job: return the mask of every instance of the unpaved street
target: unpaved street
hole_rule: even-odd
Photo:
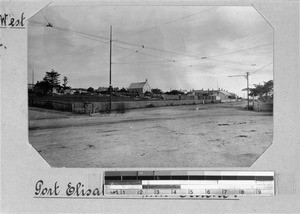
[[[32,108],[29,108],[29,141],[33,146],[51,166],[58,167],[223,167],[248,167],[271,145],[273,137],[273,118],[272,113],[248,111],[241,107],[241,103],[216,104],[177,106],[131,110],[124,115],[98,115],[90,116]]]

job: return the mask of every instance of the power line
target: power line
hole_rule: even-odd
[[[52,26],[53,28],[70,33],[74,35],[81,36],[81,37],[107,44],[109,44],[109,42],[105,42],[98,39],[93,39],[89,37],[94,37],[98,38],[97,36],[93,35],[86,34],[78,31],[72,31],[72,30],[59,27]],[[145,48],[148,49],[156,51],[165,52],[171,53],[177,55],[182,55],[191,57],[195,57],[200,58],[199,56],[193,55],[190,54],[185,52],[183,55],[183,53],[171,51],[163,49],[153,48],[146,46],[142,45],[142,47],[141,49]],[[273,43],[267,43],[269,44],[260,45],[253,47],[248,48],[232,52],[226,53],[221,54],[212,56],[201,57],[201,59],[213,58],[214,57],[223,56],[232,54],[240,52],[245,51],[256,48],[266,46],[271,44]],[[117,40],[117,42],[129,45],[137,46],[141,46],[141,45],[136,44],[123,41]],[[228,61],[214,60],[217,61],[230,63],[237,64],[243,64],[243,63]],[[128,55],[129,56],[134,54],[140,51],[141,50],[134,50],[128,49],[126,50],[134,51],[133,53]],[[141,54],[148,55],[153,57],[157,57],[156,56],[148,54],[143,53]],[[188,61],[191,59],[186,59],[184,60],[175,60],[178,61]],[[119,47],[120,49],[120,46],[113,45],[115,46],[113,47]],[[173,61],[175,61],[171,59],[169,59],[167,60]],[[105,39],[107,38],[103,37],[101,37]],[[44,16],[46,20],[47,21],[46,17]],[[127,56],[123,57],[126,58]]]
[[[164,58],[147,53],[141,52],[139,51],[143,49],[144,48],[156,51],[165,52],[177,55],[181,55],[185,56],[194,57],[200,58],[199,56],[188,54],[190,53],[184,52],[185,53],[179,52],[171,51],[163,49],[155,48],[142,45],[143,47],[137,50],[133,50],[128,48],[126,48],[116,45],[112,45],[115,47],[127,50],[134,52],[120,59],[123,59],[127,57],[137,53],[157,58]],[[98,39],[94,39],[89,37],[102,38],[95,35],[91,35],[77,31],[73,31],[69,29],[64,28],[51,25],[45,15],[44,15],[42,11],[41,12],[45,19],[49,24],[51,26],[47,26],[47,27],[51,27],[57,30],[63,31],[71,34],[85,38],[91,40],[103,43],[104,44],[109,44],[109,42],[107,41],[102,41]],[[248,50],[260,47],[264,47],[273,43],[269,43],[269,44],[260,45],[232,52],[211,56],[201,57],[202,58],[200,59],[205,59],[209,58],[208,60],[224,62],[229,63],[239,64],[243,64],[243,63],[228,61],[212,59],[210,58],[221,56],[228,55]],[[151,63],[172,62],[177,63],[185,67],[190,67],[193,65],[184,65],[178,62],[179,61],[188,61],[197,60],[195,59],[188,59],[180,60],[168,59],[165,61],[155,61],[133,62],[113,63],[116,64],[130,64],[147,63]],[[202,11],[200,12],[176,19],[147,29],[137,32],[135,33],[144,32],[151,29],[155,27],[163,26],[163,25],[177,21],[206,11]],[[125,44],[130,45],[137,46],[141,46],[141,45],[136,44],[123,41],[119,40],[114,40],[114,41]],[[42,24],[38,22],[34,23],[40,24]],[[108,39],[105,37],[101,37],[105,39]],[[209,10],[213,8],[208,9]]]
[[[51,27],[50,26],[46,26],[44,25],[46,24],[35,21],[30,20],[30,23],[37,24],[37,25],[41,25],[41,27],[48,27],[65,32],[71,34],[81,37],[94,41],[101,42],[101,43],[105,43],[109,44],[109,42],[105,42],[98,39],[97,39],[89,38],[91,37],[87,34],[82,33],[78,31],[73,31],[69,29],[64,28],[55,26],[56,25],[51,25]]]
[[[178,52],[166,50],[164,49],[154,48],[144,45],[143,46],[146,49],[162,52],[170,53],[176,55],[180,55],[184,56],[193,57],[204,59],[210,58],[209,60],[213,60],[223,62],[237,64],[246,65],[248,64],[238,62],[228,61],[223,60],[223,61],[215,59],[210,59],[214,57],[229,55],[240,52],[261,47],[267,46],[272,44],[274,43],[267,43],[269,44],[265,44],[247,48],[231,52],[221,54],[217,55],[203,57],[196,55],[192,53],[184,52]],[[138,44],[121,41],[116,41],[118,42],[134,46],[142,46],[140,45]],[[182,61],[197,60],[195,59],[186,59],[182,60],[175,60],[178,61]]]
[[[151,63],[149,64],[154,63],[161,63],[159,62],[163,63],[170,62],[172,61],[139,61],[141,62],[137,61],[138,62],[117,62],[112,64],[144,64],[144,63],[146,64]]]
[[[149,56],[157,58],[161,58],[163,57],[153,55],[151,54],[146,53],[142,52],[138,51],[140,52],[136,52],[136,50],[134,50],[127,48],[122,47],[117,45],[112,45],[115,47],[126,50],[135,52],[136,53]],[[176,61],[171,59],[170,59],[166,59],[170,61]]]
[[[272,62],[269,63],[257,70],[250,73],[251,74],[255,73],[262,70],[272,64],[274,63]]]
[[[143,45],[139,44],[131,43],[119,40],[117,41],[115,41],[115,42],[128,45],[140,47],[140,46],[144,46],[145,49],[153,50],[154,51],[163,52],[170,53],[174,55],[178,55],[187,56],[194,57],[194,55],[187,55],[186,51],[185,53],[176,51],[172,51],[164,49],[154,48],[156,47],[150,47],[146,45],[142,44]]]
[[[54,26],[51,28],[55,28],[54,29],[62,31],[75,35],[85,38],[87,38],[87,39],[95,41],[106,44],[109,44],[109,42],[105,42],[97,39],[93,39],[87,36],[76,33],[69,30],[63,30],[65,29],[58,27]]]
[[[252,47],[244,49],[243,49],[236,51],[231,52],[222,54],[209,56],[205,56],[205,58],[210,58],[217,57],[221,56],[228,55],[240,52],[245,51],[252,49],[253,49],[266,46],[274,44],[272,43],[267,43],[269,44],[265,44]]]
[[[114,40],[114,41],[118,41],[118,39],[122,38],[126,38],[139,33],[145,32],[154,28],[160,27],[164,25],[168,25],[167,24],[175,22],[183,19],[188,18],[195,15],[206,12],[210,10],[219,7],[217,6],[215,7],[210,8],[206,10],[205,10],[192,14],[182,17],[175,19],[164,23],[158,24],[160,25],[153,26],[149,28],[147,28],[143,30],[133,33],[123,36],[120,37]]]
[[[70,29],[57,26],[55,26],[49,22],[45,15],[44,15],[42,11],[41,12],[45,19],[48,24],[46,27],[49,27],[63,31],[65,31],[73,34],[79,36],[92,40],[102,42],[104,42],[98,39],[103,39],[107,41],[108,41],[108,39],[107,37],[99,36],[94,35],[85,33],[78,31],[72,30]],[[30,20],[31,23],[39,24],[43,26],[44,26],[44,23],[42,23],[35,21]],[[93,39],[89,37],[99,38],[97,39]]]
[[[91,34],[84,33],[79,31],[72,30],[67,28],[59,27],[60,29],[73,32],[74,33],[75,33],[87,36],[88,37],[93,37],[99,39],[97,40],[100,41],[102,40],[99,40],[100,39],[107,41],[108,41],[108,38],[103,36],[98,36]]]
[[[207,60],[215,61],[220,62],[230,63],[234,64],[245,65],[250,65],[250,62],[249,64],[237,62],[231,61],[222,60],[212,59],[208,58]]]
[[[95,41],[102,42],[100,43],[107,44],[108,46],[109,42],[105,42],[97,39],[93,39],[87,36],[79,34],[80,33],[69,31],[71,30],[66,30],[63,28],[58,27],[54,26],[51,26],[51,28],[62,31],[78,36],[88,39]],[[115,47],[127,50],[132,51],[135,53],[137,53],[153,57],[160,58],[162,58],[151,54],[143,53],[137,50],[134,50],[122,47],[117,45],[113,45],[113,47]],[[170,58],[169,61],[172,61]]]
[[[139,49],[134,52],[129,54],[125,56],[120,58],[119,60],[122,60],[129,57],[130,56],[137,53],[145,47],[143,47]]]

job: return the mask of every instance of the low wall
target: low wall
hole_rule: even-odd
[[[169,106],[188,105],[203,104],[203,100],[164,100],[162,101],[142,101],[116,102],[112,102],[112,111],[118,111],[122,112],[124,110],[146,108],[156,107]],[[109,110],[109,103],[99,102],[93,102],[89,107],[89,111],[95,113],[100,112],[104,112]]]
[[[190,105],[210,103],[220,103],[220,100],[150,100],[152,101],[146,100],[148,101],[129,101],[111,102],[111,110],[119,113],[123,113],[127,110],[132,109],[147,108],[156,107],[169,106]],[[30,106],[36,106],[46,108],[59,110],[66,111],[70,111],[76,113],[92,114],[93,113],[104,113],[109,111],[109,102],[90,102],[86,103],[82,102],[64,103],[57,102],[53,101],[34,101],[30,102]]]
[[[273,103],[262,102],[258,101],[259,102],[255,101],[253,104],[253,107],[254,111],[263,111],[272,112],[273,110]]]
[[[164,94],[162,94],[161,97],[165,100],[179,100],[179,95]]]
[[[239,100],[235,99],[225,99],[220,101],[223,103],[232,102],[237,102]]]

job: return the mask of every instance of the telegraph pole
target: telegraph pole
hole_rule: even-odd
[[[33,68],[32,79],[32,84],[34,84],[34,70]]]
[[[247,86],[247,108],[249,111],[249,72],[246,72]]]
[[[237,75],[227,76],[230,77],[238,77],[242,76],[246,78],[247,82],[247,110],[249,110],[249,78],[250,72],[246,72],[246,75]]]
[[[110,59],[109,74],[109,91],[110,95],[109,106],[109,113],[111,113],[112,103],[112,89],[111,76],[112,60],[112,24],[110,27]]]

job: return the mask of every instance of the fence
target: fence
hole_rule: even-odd
[[[273,110],[273,103],[269,102],[267,102],[255,101],[253,104],[253,108],[254,110],[260,112],[258,111],[263,111],[272,112]]]
[[[34,106],[51,109],[59,110],[64,111],[68,111],[80,114],[106,113],[109,111],[109,102],[72,102],[66,103],[54,101],[36,100],[29,100],[29,106]],[[155,100],[133,101],[117,101],[111,103],[111,110],[121,114],[130,109],[135,109],[151,107],[173,106],[184,105],[190,105],[210,103],[220,103],[220,100],[198,100],[191,99],[181,100]]]

